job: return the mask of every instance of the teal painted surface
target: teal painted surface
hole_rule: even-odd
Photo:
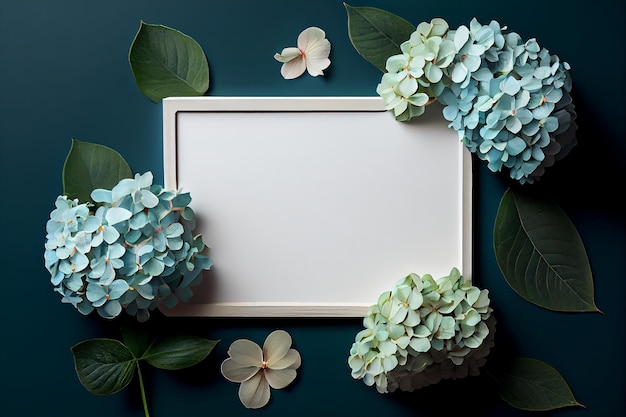
[[[98,397],[89,394],[77,381],[69,348],[74,344],[91,337],[116,337],[120,323],[81,316],[54,293],[42,260],[46,221],[56,196],[61,192],[61,169],[72,138],[101,143],[118,150],[138,173],[150,170],[162,181],[162,131],[161,106],[152,103],[137,90],[127,62],[128,49],[141,20],[171,26],[195,38],[207,53],[211,72],[210,94],[223,96],[264,95],[372,95],[381,74],[357,55],[348,41],[345,10],[339,0],[276,1],[187,1],[146,0],[105,2],[26,0],[0,3],[0,144],[3,235],[0,254],[0,318],[1,328],[0,415],[5,417],[64,416],[143,416],[137,385],[112,396]],[[439,15],[455,26],[469,22],[474,16],[484,23],[494,18],[525,38],[536,37],[540,44],[571,64],[580,129],[578,147],[543,179],[539,186],[549,190],[574,221],[587,248],[595,278],[597,304],[604,314],[561,314],[542,310],[519,299],[501,278],[492,249],[492,224],[506,181],[475,163],[475,284],[490,289],[498,325],[493,361],[512,356],[534,357],[548,363],[560,371],[585,409],[568,409],[540,415],[555,416],[611,416],[625,411],[626,361],[624,354],[626,235],[623,205],[616,200],[623,190],[626,149],[622,129],[624,117],[624,5],[619,1],[598,0],[594,2],[536,1],[505,5],[483,0],[468,2],[371,1],[350,5],[382,7],[416,23]],[[384,396],[350,377],[346,361],[350,345],[361,326],[359,320],[332,320],[168,319],[155,316],[153,327],[176,326],[222,342],[202,366],[181,372],[147,371],[151,416],[235,415],[282,416],[436,416],[438,410],[472,416],[533,416],[506,406],[497,398],[487,378],[469,378],[407,394]],[[231,341],[248,337],[260,343],[274,328],[288,329],[304,359],[299,378],[291,388],[274,392],[271,404],[263,410],[244,410],[237,398],[237,385],[224,380],[217,370]],[[331,65],[325,78],[304,77],[289,82],[282,79],[272,54],[295,44],[296,35],[311,24],[325,29],[332,44]]]

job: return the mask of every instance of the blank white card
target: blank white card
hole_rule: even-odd
[[[410,123],[396,122],[391,114],[383,110],[380,98],[225,98],[202,97],[164,99],[164,147],[166,187],[190,192],[198,223],[196,233],[201,233],[214,263],[190,301],[164,312],[169,315],[229,316],[362,316],[382,292],[392,289],[396,281],[411,273],[445,275],[455,266],[466,276],[471,275],[471,171],[467,152],[436,107]]]

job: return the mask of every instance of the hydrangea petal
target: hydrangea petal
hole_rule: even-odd
[[[144,188],[142,189],[148,188],[152,185],[153,181],[153,176],[152,172],[148,171],[143,174],[139,175],[140,174],[135,174],[135,179],[137,183],[139,188]]]
[[[92,302],[99,300],[107,295],[104,289],[99,285],[93,283],[89,283],[87,287],[87,290],[86,295],[88,300]]]
[[[406,57],[402,54],[394,55],[387,58],[386,63],[386,70],[390,73],[396,73],[400,71],[407,65],[407,61]]]
[[[75,272],[79,272],[86,268],[89,264],[89,261],[87,256],[82,253],[78,252],[77,252],[73,255],[72,255],[70,259],[72,263],[72,271]]]
[[[100,308],[99,307],[98,312],[103,318],[110,319],[118,316],[122,312],[122,307],[120,303],[116,300],[111,300],[106,303]]]
[[[113,281],[111,285],[109,287],[109,295],[110,299],[117,299],[123,295],[129,288],[129,287],[128,283],[124,280],[120,279],[116,279],[118,280]]]
[[[142,297],[148,300],[152,300],[155,296],[153,292],[153,288],[152,285],[146,284],[142,285],[134,285],[133,287],[139,294]]]
[[[450,76],[453,82],[457,83],[461,83],[466,77],[468,73],[468,70],[462,65],[455,65]]]
[[[141,193],[141,203],[144,207],[149,208],[153,208],[157,206],[159,202],[159,199],[151,192],[146,190],[142,190]]]
[[[105,218],[108,224],[112,226],[121,222],[129,219],[132,217],[132,213],[124,208],[118,207],[111,207],[106,211]]]
[[[131,194],[133,190],[137,188],[135,179],[125,178],[127,179],[123,179],[111,190],[112,196],[111,195],[112,202],[120,201],[124,197]]]
[[[470,54],[472,55],[467,55],[463,61],[463,63],[467,69],[468,72],[473,72],[479,69],[481,63],[481,59],[479,55],[477,54]]]
[[[88,233],[92,233],[96,231],[101,224],[101,220],[98,217],[89,215],[85,220],[83,224],[83,231]]]
[[[502,82],[501,87],[502,91],[507,94],[511,96],[515,96],[518,92],[520,90],[521,86],[518,80],[517,80],[513,77],[508,77]]]
[[[397,357],[395,356],[389,356],[384,358],[382,362],[383,368],[385,372],[389,372],[393,370],[398,364],[399,362]]]
[[[82,291],[82,289],[84,285],[83,279],[83,275],[81,274],[72,274],[64,280],[64,285],[70,290],[76,292]]]
[[[532,112],[535,119],[540,120],[547,118],[552,112],[554,109],[553,103],[546,102],[545,103],[533,109]]]
[[[184,230],[183,226],[179,223],[175,223],[171,224],[166,228],[165,234],[166,232],[166,237],[170,238],[179,236],[183,234]]]
[[[516,117],[511,117],[506,120],[506,127],[508,131],[515,134],[519,132],[522,128],[523,127],[521,121]]]
[[[454,43],[457,51],[460,51],[461,49],[469,39],[469,29],[465,26],[460,26],[454,33]]]
[[[91,192],[90,196],[95,202],[112,203],[112,193],[110,190],[102,189],[96,189]]]
[[[423,93],[417,93],[408,98],[408,102],[414,106],[421,107],[425,106],[428,102],[429,102],[430,98],[427,94]]]
[[[404,97],[409,97],[416,93],[418,89],[418,84],[416,79],[411,77],[407,77],[400,82],[397,87],[400,94]]]

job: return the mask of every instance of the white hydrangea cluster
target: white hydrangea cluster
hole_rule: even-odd
[[[412,391],[445,379],[454,379],[477,374],[484,363],[492,345],[495,331],[495,323],[487,290],[481,290],[471,284],[470,280],[464,279],[457,268],[453,268],[449,275],[436,279],[428,274],[421,276],[411,274],[398,281],[393,289],[382,294],[375,305],[371,306],[363,320],[364,329],[356,335],[348,360],[353,379],[362,379],[367,386],[375,385],[380,394],[397,390]]]

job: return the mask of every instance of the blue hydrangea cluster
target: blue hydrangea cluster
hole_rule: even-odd
[[[487,163],[489,169],[495,173],[507,169],[511,178],[522,183],[533,183],[543,175],[547,167],[567,155],[576,142],[576,114],[571,95],[570,66],[538,44],[535,39],[523,40],[518,33],[509,32],[496,21],[484,26],[474,18],[468,27],[464,26],[452,31],[443,19],[437,18],[428,23],[421,23],[409,39],[401,45],[402,54],[389,57],[386,66],[387,70],[377,88],[388,110],[393,110],[396,120],[405,121],[422,114],[426,105],[436,100],[443,104],[443,115],[469,150]]]
[[[458,269],[453,268],[450,275],[436,279],[429,275],[420,276],[411,274],[397,282],[393,290],[382,293],[376,304],[370,307],[363,320],[364,329],[358,333],[350,350],[348,361],[353,379],[362,379],[367,386],[375,385],[378,392],[412,391],[438,382],[443,379],[454,379],[478,374],[480,367],[484,364],[492,346],[495,332],[495,319],[493,315],[487,290],[481,290],[471,284],[469,280],[463,278]]]
[[[172,308],[180,301],[187,301],[193,294],[190,288],[200,283],[202,279],[201,271],[210,269],[213,261],[202,253],[205,246],[201,237],[191,235],[195,225],[195,214],[189,206],[192,197],[187,193],[164,190],[161,186],[153,185],[153,173],[147,172],[134,178],[122,179],[112,190],[96,189],[90,194],[94,203],[81,203],[66,196],[59,196],[47,222],[44,260],[54,288],[62,297],[62,302],[71,304],[81,313],[86,315],[96,310],[100,316],[109,319],[116,317],[124,310],[142,322],[148,320],[151,311],[161,303]]]

